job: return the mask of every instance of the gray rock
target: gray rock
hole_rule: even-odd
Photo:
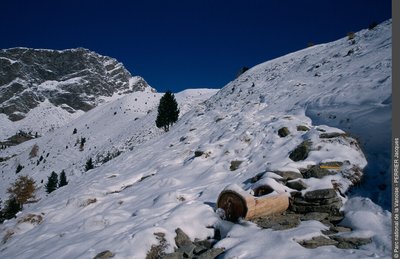
[[[321,221],[327,218],[330,215],[327,213],[315,212],[312,212],[308,213],[301,217],[301,220],[307,221],[308,220],[314,220]]]
[[[296,162],[299,161],[304,160],[308,157],[308,153],[310,152],[312,144],[312,142],[308,140],[307,140],[305,141],[304,141],[299,145],[290,153],[289,158],[292,160]]]
[[[328,199],[337,197],[336,191],[333,189],[320,189],[318,190],[310,191],[305,193],[304,197],[306,201],[312,201],[322,199]]]
[[[307,131],[310,129],[306,126],[302,125],[298,125],[297,127],[297,131]]]
[[[338,173],[327,169],[319,167],[321,166],[319,165],[315,165],[313,166],[312,166],[308,169],[304,170],[301,172],[304,178],[310,178],[312,177],[320,179],[324,177],[330,175],[334,175]]]
[[[106,259],[114,257],[114,255],[111,251],[107,250],[104,251],[98,254],[93,258],[95,259]]]
[[[230,170],[233,171],[237,170],[239,167],[243,162],[244,161],[235,160],[233,161],[231,161]]]
[[[189,237],[179,228],[178,227],[175,231],[177,235],[176,234],[175,241],[175,242],[178,248],[180,248],[186,246],[190,246],[192,243]]]
[[[321,205],[328,205],[332,204],[341,203],[342,201],[340,197],[333,197],[335,198],[322,199],[319,201]]]
[[[255,219],[255,220],[252,221],[257,224],[259,227],[267,229],[270,228],[274,230],[283,230],[293,228],[299,225],[300,223],[300,215],[296,214],[285,214],[283,215],[274,215]]]
[[[161,257],[164,259],[180,259],[184,258],[184,254],[181,252],[175,252],[167,254],[166,254]]]
[[[305,189],[308,188],[308,185],[301,180],[299,179],[300,180],[295,180],[287,182],[286,185],[287,187],[300,191]]]
[[[325,236],[316,236],[318,237],[314,237],[310,240],[305,240],[298,243],[301,245],[307,248],[316,248],[321,246],[336,245],[340,242],[324,237]]]
[[[204,253],[198,256],[197,258],[200,259],[211,259],[216,258],[216,257],[224,252],[224,249],[222,248],[213,248],[209,250],[208,250]]]
[[[285,180],[292,180],[296,179],[303,178],[302,174],[296,172],[288,171],[274,171],[273,173],[280,175],[283,179],[283,180],[287,181]]]
[[[212,240],[201,240],[199,241],[195,241],[194,243],[196,246],[203,247],[207,249],[211,249],[213,245]]]
[[[351,228],[340,226],[334,226],[336,227],[332,227],[332,230],[336,231],[337,233],[340,232],[351,232],[352,230]]]
[[[337,214],[330,215],[328,218],[329,221],[335,224],[337,224],[341,222],[344,218],[344,217],[341,213],[337,213]]]
[[[331,238],[338,242],[338,248],[347,249],[358,249],[360,246],[368,244],[372,242],[372,239],[370,238],[349,237],[334,236],[331,237]]]
[[[326,139],[339,137],[346,136],[346,134],[344,133],[332,132],[334,133],[324,133],[320,134],[319,138],[320,137],[322,139]]]
[[[176,252],[182,252],[185,256],[189,257],[193,256],[193,254],[196,248],[196,245],[192,244],[194,243],[189,243],[184,245],[183,245],[178,248]]]

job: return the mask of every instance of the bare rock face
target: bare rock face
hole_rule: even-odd
[[[83,48],[65,50],[61,51],[22,48],[0,49],[0,113],[7,114],[10,120],[16,121],[24,118],[26,113],[47,99],[55,105],[63,108],[72,113],[78,110],[86,111],[96,106],[103,97],[111,96],[115,93],[123,94],[138,91],[143,91],[148,85],[141,77],[134,77],[124,68],[123,64],[112,58],[104,56]]]

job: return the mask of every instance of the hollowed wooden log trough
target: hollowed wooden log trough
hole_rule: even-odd
[[[289,198],[287,193],[270,194],[256,197],[245,191],[236,185],[225,187],[225,189],[220,193],[217,202],[217,207],[224,210],[225,219],[233,222],[237,222],[239,218],[249,220],[275,214],[280,214],[287,210],[289,206]],[[254,191],[257,195],[257,190]]]

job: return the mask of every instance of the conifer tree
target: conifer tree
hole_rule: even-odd
[[[57,189],[58,179],[58,174],[53,171],[49,177],[48,176],[48,181],[45,187],[46,187],[46,192],[49,193],[50,193],[56,190]]]
[[[85,171],[87,171],[93,169],[94,167],[93,163],[92,158],[89,158],[86,163],[85,167]]]
[[[2,218],[7,219],[12,219],[18,212],[22,210],[22,205],[19,203],[17,201],[15,197],[11,197],[10,199],[6,201],[5,207],[3,212],[2,213]]]
[[[58,187],[61,187],[67,185],[68,183],[65,172],[63,169],[62,172],[60,174],[59,180]]]
[[[163,128],[165,132],[169,131],[170,126],[178,120],[179,114],[178,104],[173,93],[171,91],[167,91],[161,99],[158,108],[158,113],[156,121],[156,126],[159,128]]]

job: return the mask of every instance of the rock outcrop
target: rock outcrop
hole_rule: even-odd
[[[101,101],[101,97],[111,96],[115,93],[126,93],[143,90],[149,85],[140,77],[134,77],[116,59],[100,55],[96,53],[83,48],[63,50],[50,50],[18,48],[0,50],[0,113],[6,114],[10,120],[15,121],[23,119],[26,113],[47,99],[53,104],[73,113],[76,109],[86,111],[94,107]]]

